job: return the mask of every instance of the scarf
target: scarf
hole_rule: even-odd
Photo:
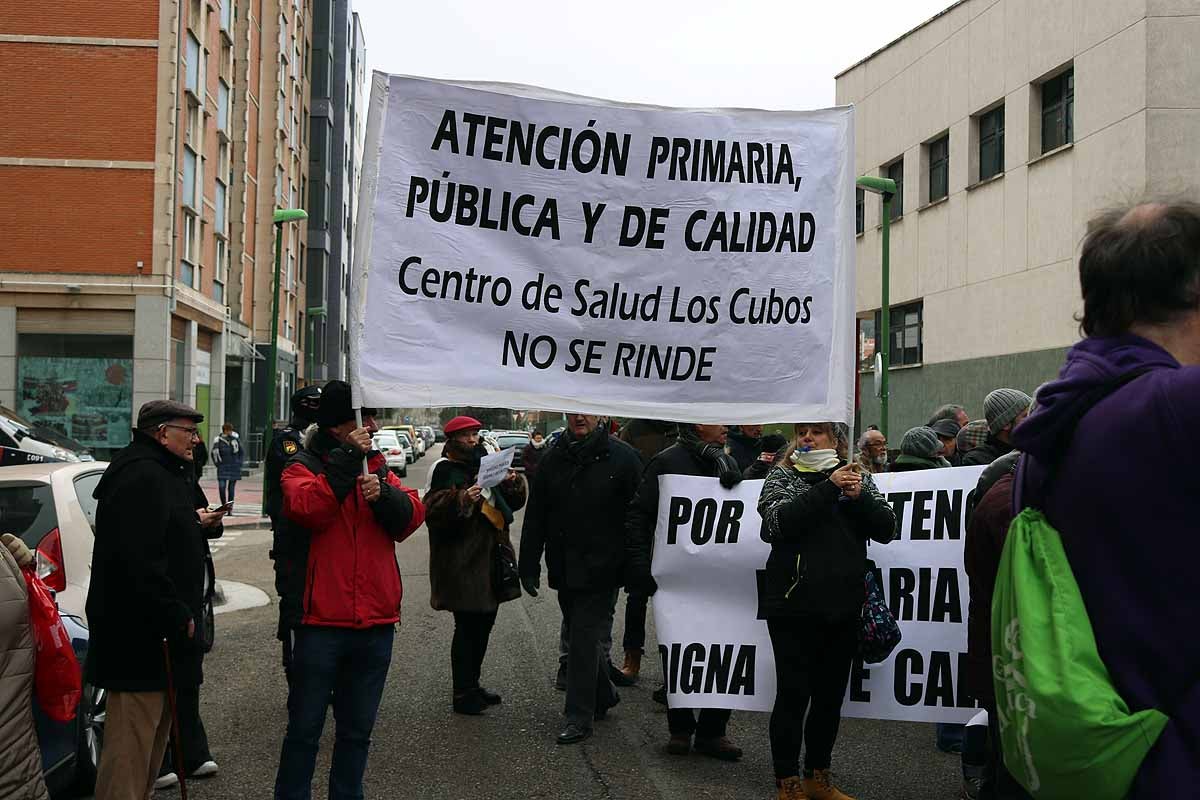
[[[792,454],[790,458],[795,469],[800,472],[823,472],[837,467],[841,462],[836,449],[825,449],[804,451],[797,449]]]
[[[699,460],[710,465],[716,473],[722,487],[726,489],[730,489],[741,481],[743,477],[735,459],[724,450],[720,445],[700,440],[693,425],[679,425],[678,443],[686,449]]]
[[[546,445],[547,439],[545,438],[539,441],[531,438],[530,444],[535,450],[539,450],[543,449]]]

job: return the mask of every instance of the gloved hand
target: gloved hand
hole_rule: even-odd
[[[738,467],[736,460],[716,444],[707,444],[703,451],[704,455],[714,460],[717,465],[719,482],[723,488],[730,489],[742,481],[743,477],[742,472]]]
[[[12,555],[19,567],[23,568],[33,563],[34,559],[34,553],[27,547],[23,541],[12,534],[7,533],[0,535],[0,540]]]
[[[529,576],[521,575],[520,582],[525,592],[532,597],[537,597],[540,584],[540,576]]]
[[[645,573],[631,575],[626,581],[626,586],[627,592],[634,593],[648,597],[653,595],[657,592],[658,588],[657,582],[647,570]]]

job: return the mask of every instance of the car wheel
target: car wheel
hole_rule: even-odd
[[[90,795],[94,790],[104,739],[107,693],[105,689],[85,684],[82,689],[79,707],[77,714],[78,726],[78,739],[75,772],[76,790],[83,795]]]

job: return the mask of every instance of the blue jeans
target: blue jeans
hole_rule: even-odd
[[[391,658],[395,626],[386,625],[361,630],[303,625],[295,629],[288,700],[288,725],[281,752],[274,797],[278,800],[309,800],[315,764],[328,706],[333,705],[336,730],[329,781],[329,800],[361,800],[369,745]]]
[[[233,502],[235,497],[235,490],[237,479],[232,480],[222,479],[218,478],[218,488],[221,505],[223,505],[227,502]]]

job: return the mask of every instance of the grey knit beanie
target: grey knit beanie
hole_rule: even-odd
[[[923,458],[934,458],[938,456],[942,448],[942,444],[936,432],[928,426],[919,426],[908,430],[903,436],[900,448],[901,454]]]
[[[1017,389],[1005,388],[1000,388],[989,393],[984,402],[984,411],[990,434],[996,435],[1012,422],[1024,411],[1028,410],[1033,401],[1027,394]]]

